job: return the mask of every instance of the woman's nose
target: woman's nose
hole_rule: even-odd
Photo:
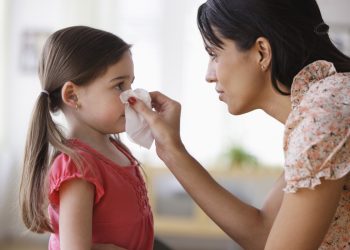
[[[206,81],[210,83],[217,82],[216,73],[215,67],[214,66],[212,62],[209,62],[206,75]]]

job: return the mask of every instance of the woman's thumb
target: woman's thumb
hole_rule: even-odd
[[[130,105],[134,110],[145,118],[148,123],[150,123],[151,120],[155,114],[154,113],[143,101],[134,97],[130,97],[128,100],[128,101]]]

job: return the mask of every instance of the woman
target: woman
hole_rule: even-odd
[[[261,209],[246,204],[220,186],[186,150],[180,138],[180,104],[157,92],[151,94],[156,112],[151,111],[139,100],[131,102],[132,106],[147,119],[155,136],[157,153],[196,202],[227,234],[245,249],[350,249],[350,182],[349,178],[350,164],[350,105],[350,72],[350,59],[335,48],[328,35],[328,27],[324,22],[315,0],[209,0],[198,9],[198,25],[210,58],[206,79],[210,83],[214,83],[220,100],[226,103],[229,113],[236,115],[246,113],[259,108],[286,126],[284,142],[285,162],[284,172],[276,182]]]

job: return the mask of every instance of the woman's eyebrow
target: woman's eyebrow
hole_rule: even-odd
[[[206,51],[208,52],[212,52],[217,50],[217,48],[213,46],[206,45],[205,48]]]
[[[205,50],[207,51],[211,51],[211,47],[207,46],[205,46]]]

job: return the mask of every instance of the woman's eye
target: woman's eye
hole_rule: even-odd
[[[216,59],[217,55],[214,53],[210,51],[208,53],[212,60]]]

